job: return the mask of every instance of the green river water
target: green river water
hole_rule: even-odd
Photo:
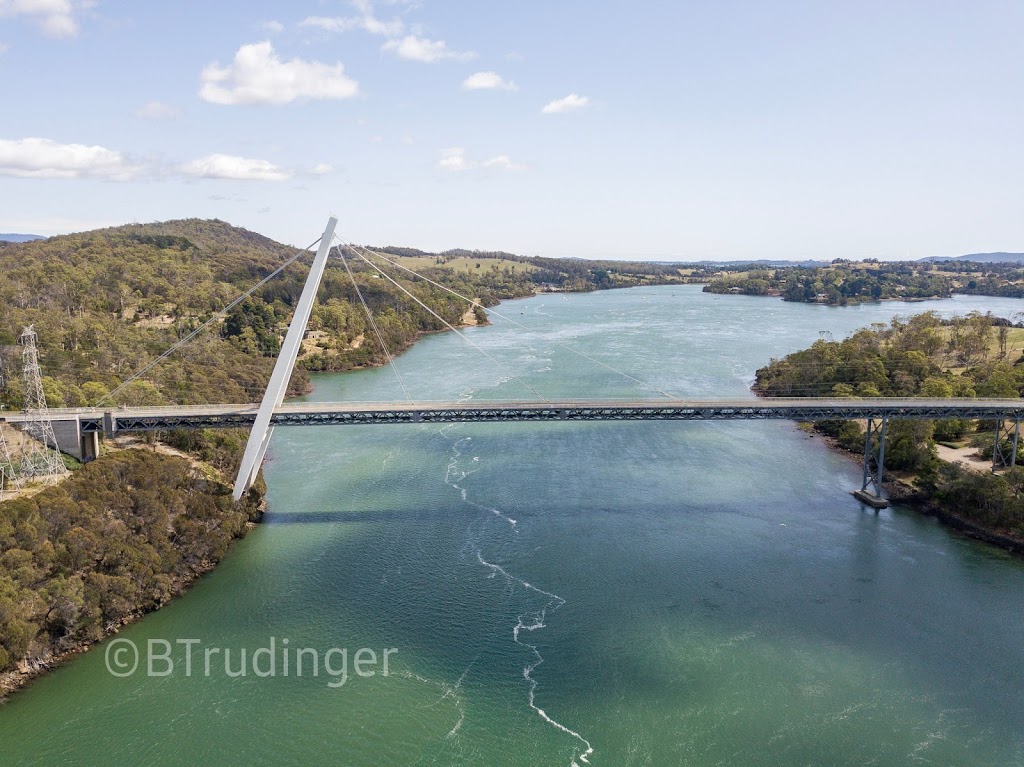
[[[219,567],[182,598],[118,634],[144,650],[149,639],[172,643],[173,673],[147,677],[145,653],[136,674],[120,678],[107,671],[109,641],[38,681],[0,708],[0,765],[497,765],[983,765],[1024,765],[1024,560],[950,532],[934,521],[898,507],[877,514],[861,507],[848,492],[859,484],[860,466],[785,422],[687,423],[566,423],[278,428],[266,469],[271,511]],[[748,396],[755,369],[830,332],[836,337],[894,314],[929,309],[948,314],[986,308],[1005,316],[1024,307],[1019,301],[987,298],[835,308],[700,293],[699,287],[659,287],[566,296],[546,295],[504,304],[499,310],[546,334],[533,336],[502,321],[466,333],[502,363],[487,361],[453,334],[427,336],[397,361],[414,398],[532,398],[516,376],[547,397],[632,397],[646,395],[636,385],[555,345],[562,342],[682,397]],[[400,400],[392,370],[315,377],[315,400]],[[349,650],[347,676],[284,673],[281,647]],[[209,648],[254,652],[274,640],[278,664],[273,674],[229,676],[219,655],[205,673],[202,653]],[[352,656],[361,647],[378,653],[375,677],[356,676]],[[385,677],[380,662],[384,649],[395,648]],[[187,676],[185,639],[196,639]]]

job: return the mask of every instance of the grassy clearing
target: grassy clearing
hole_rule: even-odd
[[[528,273],[533,271],[537,268],[532,264],[501,258],[483,258],[457,257],[443,260],[440,264],[438,257],[424,256],[404,256],[398,257],[388,256],[406,267],[418,271],[430,268],[442,267],[458,273],[480,273],[489,270],[503,270],[507,268],[518,273]]]

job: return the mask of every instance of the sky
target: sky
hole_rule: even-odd
[[[494,3],[457,0],[123,1],[113,0],[0,0],[0,231],[49,235],[113,225],[191,217],[218,218],[300,247],[316,239],[333,213],[344,241],[439,250],[458,247],[535,255],[658,259],[909,258],[1001,250],[1024,251],[1021,181],[1024,177],[1024,4],[1017,0],[755,1],[553,0]]]

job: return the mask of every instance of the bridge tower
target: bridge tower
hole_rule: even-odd
[[[25,409],[28,417],[22,430],[35,439],[26,442],[18,470],[21,479],[36,477],[54,478],[65,476],[68,472],[60,453],[55,447],[57,443],[44,394],[41,369],[39,363],[34,326],[25,327],[19,340],[23,347],[22,357],[25,394]]]
[[[274,409],[282,404],[294,367],[327,261],[338,220],[332,216],[328,222],[281,349],[249,437],[234,487],[233,498],[237,502],[256,479],[273,431],[271,423]]]

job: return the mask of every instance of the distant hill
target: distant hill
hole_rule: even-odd
[[[970,254],[954,257],[935,256],[922,258],[918,260],[935,263],[939,263],[953,261],[966,261],[982,263],[1024,263],[1024,253],[998,252],[980,253]]]
[[[0,241],[18,243],[28,242],[45,239],[45,237],[32,234],[10,233],[0,233]]]
[[[748,267],[764,268],[789,267],[819,268],[828,266],[830,262],[821,260],[788,260],[757,259],[753,260],[743,260],[721,261],[703,260],[694,263],[704,266],[711,266],[721,268]]]
[[[17,339],[24,326],[35,325],[50,406],[79,406],[94,403],[142,367],[297,253],[296,249],[219,220],[191,219],[122,226],[0,246],[0,371],[19,369]],[[296,393],[308,387],[307,371],[337,371],[387,362],[387,355],[374,337],[379,330],[391,354],[406,349],[422,334],[466,323],[467,307],[433,284],[390,270],[415,300],[356,258],[349,259],[353,278],[339,259],[333,257],[327,267],[291,388]],[[234,307],[208,331],[117,395],[118,402],[134,405],[257,401],[263,392],[283,334],[308,273],[308,255]],[[475,298],[484,307],[541,290],[580,291],[687,281],[677,268],[638,263],[531,258],[469,250],[435,254],[411,248],[387,248],[386,252],[461,294]],[[14,409],[23,403],[19,376],[0,376],[0,404]],[[372,331],[363,310],[364,300],[378,320]],[[482,309],[473,310],[477,322],[487,321]]]

